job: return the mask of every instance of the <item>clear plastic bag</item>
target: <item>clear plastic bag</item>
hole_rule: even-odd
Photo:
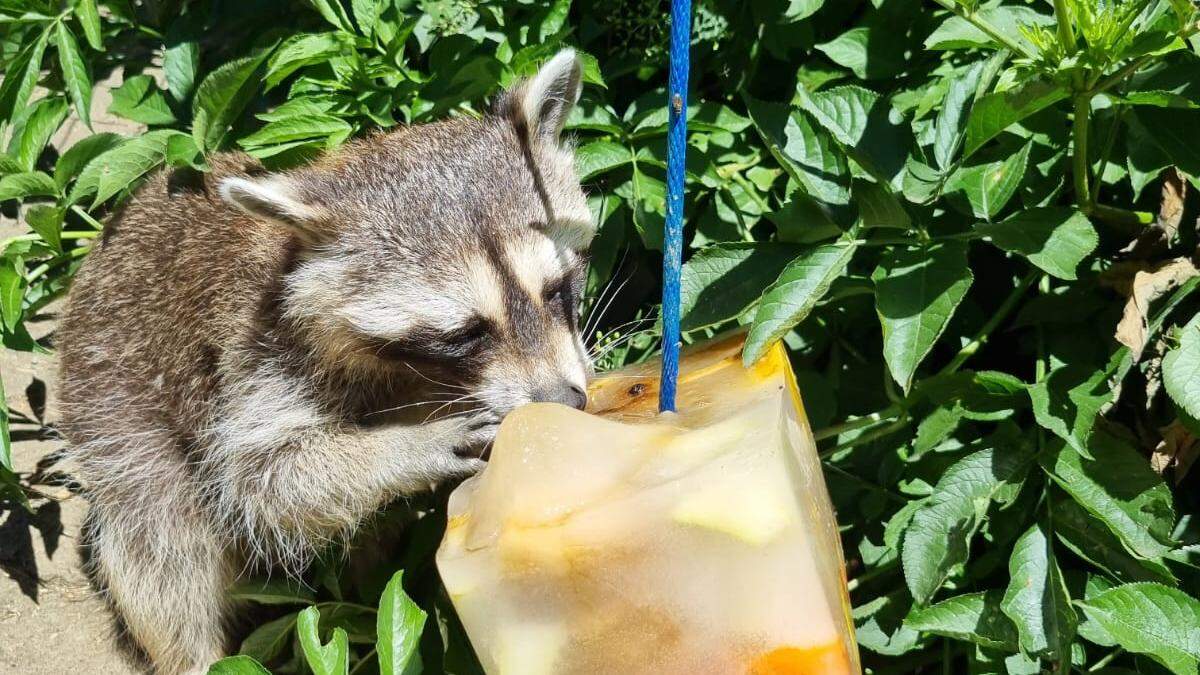
[[[436,559],[442,578],[482,664],[490,675],[753,673],[757,675],[840,675],[860,672],[838,534],[815,445],[785,352],[778,345],[750,370],[741,365],[741,334],[695,347],[683,353],[676,414],[658,414],[658,363],[648,363],[604,375],[592,383],[588,413],[553,404],[533,404],[515,411],[503,423],[486,470],[459,487],[450,498],[448,529]]]

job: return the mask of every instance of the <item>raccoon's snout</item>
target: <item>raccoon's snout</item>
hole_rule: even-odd
[[[562,381],[557,386],[540,388],[533,391],[531,397],[531,402],[550,402],[559,403],[582,411],[587,405],[587,393],[578,386],[568,381]]]

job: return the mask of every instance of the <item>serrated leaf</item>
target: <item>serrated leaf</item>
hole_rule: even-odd
[[[243,640],[239,649],[239,654],[261,661],[269,662],[279,655],[290,642],[294,627],[297,621],[297,613],[292,613],[258,626],[252,633]]]
[[[1041,381],[1034,384],[1028,389],[1035,417],[1040,426],[1051,431],[1085,456],[1089,455],[1089,438],[1100,410],[1111,400],[1113,393],[1108,384],[1108,373],[1103,369],[1098,369],[1082,364],[1068,364],[1055,368]]]
[[[627,164],[632,160],[632,155],[629,149],[621,144],[605,140],[598,140],[583,145],[576,150],[575,157],[576,170],[580,181],[585,182],[592,178]]]
[[[801,88],[798,93],[803,108],[840,143],[855,160],[880,181],[890,183],[903,171],[912,141],[908,125],[888,101],[872,91],[858,86],[843,86],[811,93]]]
[[[207,671],[207,675],[271,675],[269,671],[254,659],[248,656],[241,655],[224,658],[212,664]]]
[[[836,243],[816,247],[802,254],[787,265],[774,283],[764,291],[743,349],[743,363],[748,366],[756,362],[768,349],[794,326],[804,320],[829,289],[834,280],[842,274],[856,250],[854,243]]]
[[[120,87],[112,91],[112,102],[108,108],[109,112],[133,121],[149,125],[166,125],[175,123],[176,119],[163,94],[149,75],[138,75],[125,80]]]
[[[881,26],[869,24],[853,27],[827,42],[816,45],[816,49],[825,54],[831,61],[851,71],[860,79],[879,79],[892,76],[903,69],[905,65],[904,51],[907,45],[900,35]]]
[[[194,86],[199,66],[199,45],[195,40],[181,39],[168,33],[169,38],[175,37],[175,41],[168,43],[163,51],[163,71],[167,84],[168,90],[175,102],[183,103],[191,93]]]
[[[25,281],[21,273],[13,262],[6,258],[0,266],[0,319],[8,332],[14,331],[21,320],[22,312],[22,305],[25,287]]]
[[[1056,660],[1069,659],[1070,646],[1074,639],[1078,619],[1054,554],[1050,539],[1042,523],[1035,523],[1016,542],[1009,560],[1010,581],[1000,607],[1017,628],[1021,650],[1030,656],[1050,658]]]
[[[947,326],[951,318],[972,284],[973,276],[968,266],[966,245],[952,242],[921,249],[895,249],[885,253],[872,276],[876,285],[876,310],[883,328],[884,356],[892,376],[906,391],[911,387],[914,374],[921,361],[927,356]]]
[[[1135,583],[1118,586],[1085,601],[1081,605],[1088,618],[1097,622],[1116,639],[1118,644],[1130,652],[1146,654],[1178,675],[1195,675],[1200,664],[1200,602],[1182,591],[1151,583]]]
[[[975,98],[981,76],[987,62],[982,60],[975,63],[960,75],[950,78],[948,89],[938,113],[935,129],[933,152],[936,163],[943,170],[947,170],[952,166],[963,140],[969,112]]]
[[[33,171],[6,175],[0,179],[0,202],[12,199],[22,199],[33,196],[54,196],[58,194],[58,189],[53,179],[45,173],[38,171]]]
[[[1054,18],[1038,12],[1031,8],[1022,6],[994,6],[978,8],[975,13],[979,20],[992,26],[1006,37],[1020,44],[1033,48],[1021,33],[1020,26],[1048,25],[1054,23]],[[965,18],[955,15],[946,20],[925,39],[925,48],[932,50],[942,50],[965,49],[979,47],[1001,47],[993,39]]]
[[[9,150],[24,171],[32,171],[45,148],[68,114],[68,105],[63,99],[56,97],[42,99],[36,102],[25,114],[18,117],[18,122],[14,128]]]
[[[1163,542],[1170,541],[1175,519],[1170,490],[1136,450],[1106,433],[1092,434],[1089,444],[1092,458],[1085,457],[1069,445],[1055,443],[1038,458],[1041,465],[1060,487],[1088,512],[1106,525],[1130,553],[1140,558],[1159,562],[1171,547]]]
[[[340,32],[321,33],[296,35],[284,41],[271,57],[266,70],[265,79],[268,89],[275,87],[295,71],[308,65],[325,62],[333,58],[345,55],[353,51],[353,41],[350,35]]]
[[[1054,499],[1053,511],[1055,535],[1064,545],[1081,558],[1120,581],[1160,581],[1171,584],[1176,583],[1173,575],[1162,561],[1139,559],[1129,554],[1121,542],[1103,522],[1090,514],[1071,498]]]
[[[36,39],[22,50],[6,67],[4,79],[0,86],[0,121],[11,120],[24,109],[37,84],[45,49],[50,37],[50,29],[44,29]]]
[[[634,225],[645,247],[651,250],[662,250],[666,207],[666,183],[645,173],[641,166],[635,163],[633,173],[630,180],[615,188],[614,192],[627,202],[630,208]]]
[[[1017,647],[1017,634],[1012,624],[1000,610],[1001,592],[997,590],[957,595],[928,607],[914,610],[905,620],[905,625],[916,630],[974,643],[986,647],[1015,651]]]
[[[197,89],[193,103],[193,125],[192,134],[198,146],[206,153],[219,149],[229,128],[242,112],[258,85],[257,74],[269,52],[264,51],[258,55],[234,60],[221,65],[204,79]]]
[[[330,643],[322,644],[317,626],[320,620],[320,613],[316,607],[310,607],[299,613],[296,624],[296,632],[307,663],[315,675],[346,675],[349,667],[349,657],[348,636],[343,628],[334,628]]]
[[[829,204],[848,204],[850,196],[850,177],[846,160],[824,130],[814,128],[803,113],[781,104],[760,101],[746,96],[746,105],[755,126],[767,147],[791,178],[804,187],[808,195]]]
[[[91,129],[90,110],[92,91],[92,84],[87,65],[80,52],[77,41],[65,22],[59,22],[55,34],[55,39],[61,71],[74,108],[86,126]]]
[[[964,150],[964,157],[971,155],[984,144],[1012,125],[1066,98],[1068,93],[1061,84],[1040,80],[1035,80],[1005,91],[992,93],[979,98],[974,104],[968,120]]]
[[[340,118],[325,114],[315,114],[287,118],[267,124],[256,132],[238,140],[238,144],[247,148],[273,145],[307,139],[337,137],[344,139],[354,130],[349,123]]]
[[[967,560],[971,540],[993,500],[1023,480],[1032,459],[1032,448],[1018,432],[1009,427],[1002,428],[985,441],[989,448],[977,451],[957,461],[942,474],[931,496],[927,498],[905,531],[901,557],[906,584],[918,605],[927,604],[941,587],[953,570]]]
[[[54,175],[54,181],[60,190],[86,166],[91,160],[125,141],[124,137],[114,133],[106,132],[92,135],[77,142],[61,155],[55,164]]]
[[[1076,209],[1061,207],[1041,207],[1020,212],[998,223],[981,226],[979,230],[991,238],[992,243],[1004,250],[1022,255],[1039,268],[1051,275],[1061,279],[1076,280],[1078,265],[1098,246],[1099,238],[1089,219]]]
[[[855,623],[855,636],[859,645],[876,653],[888,656],[896,656],[907,653],[917,648],[920,636],[919,632],[904,623],[904,619],[911,606],[911,599],[905,591],[901,590],[874,599],[854,607],[853,616]]]
[[[998,161],[961,167],[949,177],[944,191],[962,207],[976,217],[988,221],[1002,210],[1016,192],[1025,175],[1031,144],[1027,143],[1020,151],[1002,160]]]
[[[1173,401],[1189,416],[1195,419],[1200,419],[1200,315],[1197,315],[1181,328],[1179,346],[1166,354],[1162,362],[1162,371],[1163,385]]]
[[[353,27],[342,5],[340,0],[306,0],[308,4],[314,8],[326,21],[333,25],[341,31],[352,34],[354,31]]]
[[[911,218],[895,195],[887,186],[857,179],[853,184],[853,196],[858,207],[861,226],[868,228],[880,228],[907,229],[911,224]]]
[[[912,452],[905,460],[913,462],[920,460],[925,454],[933,450],[954,432],[963,418],[965,412],[959,404],[940,406],[928,415],[918,426],[917,431],[912,443]]]
[[[410,665],[416,659],[420,658],[416,648],[428,615],[416,605],[404,592],[402,585],[403,571],[399,571],[392,578],[387,585],[381,597],[378,611],[376,632],[378,636],[377,649],[381,675],[402,675],[410,670]]]
[[[169,138],[182,133],[174,130],[156,130],[131,139],[119,145],[97,157],[85,167],[72,193],[72,201],[94,188],[93,208],[128,187],[139,178],[159,165],[164,161]]]
[[[25,219],[30,228],[42,238],[50,248],[57,252],[62,253],[61,233],[65,210],[47,205],[35,205],[26,210]]]
[[[97,4],[97,0],[78,0],[74,8],[74,13],[82,28],[89,46],[98,52],[103,49],[101,26]]]
[[[681,285],[681,303],[682,329],[688,331],[713,326],[742,315],[760,298],[763,289],[773,282],[788,263],[796,258],[801,251],[800,247],[770,243],[733,243],[710,246],[694,254],[683,267]]]

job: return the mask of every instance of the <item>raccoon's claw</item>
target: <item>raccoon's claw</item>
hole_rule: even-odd
[[[454,454],[461,458],[481,460],[485,461],[489,458],[493,440],[499,427],[499,422],[489,419],[473,424],[462,440],[454,449]]]

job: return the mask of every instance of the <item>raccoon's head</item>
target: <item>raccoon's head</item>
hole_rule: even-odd
[[[554,401],[582,409],[591,365],[579,334],[577,310],[584,277],[586,251],[595,229],[574,169],[572,146],[559,137],[580,92],[581,66],[575,53],[567,49],[550,60],[535,76],[503,94],[488,116],[415,126],[357,141],[308,167],[262,177],[233,177],[222,182],[223,198],[252,215],[291,227],[303,252],[285,280],[284,313],[307,326],[316,348],[344,366],[425,385],[423,396],[464,397],[461,403],[483,418],[496,421],[513,408],[531,401]]]

